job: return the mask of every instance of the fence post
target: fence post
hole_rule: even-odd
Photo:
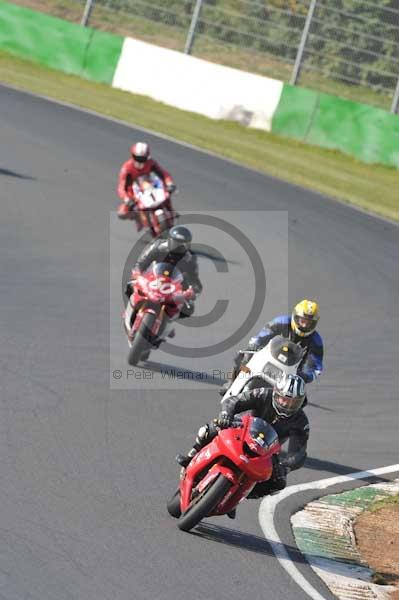
[[[86,27],[88,24],[91,13],[94,3],[95,0],[86,0],[86,2],[84,12],[81,21],[80,25]]]
[[[296,85],[300,72],[302,61],[303,55],[307,41],[309,33],[311,23],[314,13],[317,1],[318,0],[311,0],[300,42],[298,49],[296,58],[290,82],[291,85]]]
[[[195,33],[197,26],[202,6],[204,0],[196,0],[196,2],[193,13],[184,49],[184,53],[191,54],[192,48],[194,41]]]
[[[395,114],[397,113],[399,101],[399,76],[398,79],[395,91],[392,102],[391,108],[391,112]]]

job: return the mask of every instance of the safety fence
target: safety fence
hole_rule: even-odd
[[[108,12],[119,16],[121,21],[131,20],[131,36],[186,52],[206,59],[277,78],[292,84],[299,84],[352,99],[381,106],[396,112],[399,98],[399,0],[278,0],[154,0],[150,3],[145,0],[87,0],[82,23],[98,22]]]

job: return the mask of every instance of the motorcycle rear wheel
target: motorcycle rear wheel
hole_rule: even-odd
[[[139,328],[132,342],[128,357],[128,364],[134,366],[139,362],[142,355],[152,347],[150,336],[150,334],[157,316],[151,313],[146,313],[144,316]]]
[[[170,225],[168,224],[168,220],[165,214],[165,212],[163,212],[161,217],[157,217],[159,226],[160,236],[166,232],[170,229]]]
[[[226,494],[232,484],[227,478],[220,474],[204,492],[199,500],[194,500],[178,522],[178,527],[183,531],[189,531],[212,512]]]

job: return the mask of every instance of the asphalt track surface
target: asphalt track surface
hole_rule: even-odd
[[[305,600],[306,596],[279,566],[259,528],[257,501],[243,503],[236,521],[213,519],[192,534],[182,534],[166,512],[165,501],[177,484],[177,470],[172,457],[190,446],[191,432],[217,412],[216,388],[198,386],[193,391],[109,390],[109,211],[114,205],[115,174],[131,141],[144,136],[131,128],[2,87],[0,93],[1,278],[0,531],[0,598],[10,600],[109,600],[235,600],[243,597]],[[399,228],[321,196],[153,136],[148,135],[154,154],[175,174],[186,209],[207,210],[243,209],[250,210],[284,210],[289,215],[289,304],[309,294],[319,297],[322,313],[320,329],[327,345],[325,374],[312,389],[312,405],[307,408],[312,428],[307,467],[289,476],[292,484],[397,463],[397,377]],[[289,546],[288,515],[302,500],[292,499],[277,513],[277,527]],[[296,555],[298,566],[327,599],[329,594]]]

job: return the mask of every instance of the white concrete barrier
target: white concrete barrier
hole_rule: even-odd
[[[283,82],[220,65],[130,38],[126,37],[114,76],[112,86],[133,93],[147,96],[177,108],[201,114],[214,119],[229,119],[237,121],[247,126],[271,131],[272,119],[279,102],[283,87]]]

